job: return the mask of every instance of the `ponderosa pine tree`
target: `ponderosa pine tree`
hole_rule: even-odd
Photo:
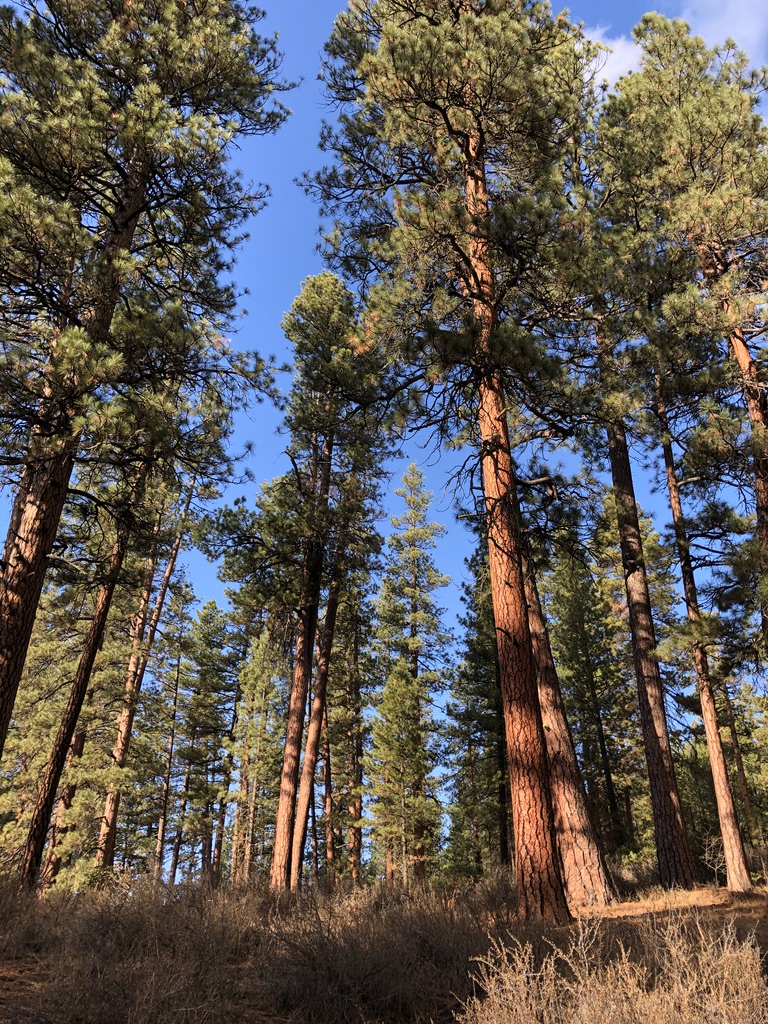
[[[448,636],[441,622],[441,610],[435,600],[435,591],[449,584],[449,579],[438,571],[431,554],[445,529],[427,520],[432,494],[424,489],[423,472],[413,463],[403,476],[403,486],[395,491],[406,506],[402,515],[392,517],[393,531],[387,542],[389,553],[376,606],[377,618],[375,644],[384,681],[382,694],[372,726],[373,742],[368,764],[375,838],[385,857],[388,877],[399,871],[403,885],[426,883],[428,854],[438,822],[434,797],[434,721],[431,713],[447,657]]]
[[[338,128],[328,128],[321,142],[339,162],[316,177],[313,187],[337,225],[331,257],[371,284],[369,330],[380,334],[413,371],[413,393],[420,394],[432,423],[440,415],[447,435],[462,427],[461,409],[471,414],[483,478],[494,611],[498,638],[513,808],[518,909],[522,917],[541,916],[562,922],[568,915],[556,853],[547,760],[526,611],[519,542],[519,509],[510,445],[505,394],[511,380],[519,384],[535,358],[536,327],[544,312],[541,271],[555,254],[551,243],[568,221],[560,170],[567,148],[580,133],[587,92],[584,75],[591,53],[578,30],[537,2],[511,6],[502,0],[417,2],[369,0],[340,15],[327,50],[326,82],[331,99],[342,107]]]
[[[764,291],[767,273],[765,239],[768,226],[768,130],[757,108],[766,84],[766,70],[750,71],[745,56],[728,43],[713,50],[683,22],[648,13],[633,32],[642,49],[641,71],[621,79],[600,120],[601,147],[616,202],[635,212],[635,246],[643,255],[646,294],[653,302],[655,343],[668,347],[684,336],[694,362],[697,348],[710,360],[730,360],[733,383],[740,389],[751,425],[751,454],[755,502],[757,562],[754,571],[764,635],[768,637],[768,403],[756,349],[765,327]]]
[[[359,476],[365,489],[379,471],[376,453],[383,458],[375,412],[383,379],[383,365],[377,349],[361,339],[355,298],[336,276],[326,272],[307,280],[282,325],[295,350],[296,373],[287,405],[284,430],[291,436],[287,452],[294,470],[266,487],[254,525],[259,532],[255,561],[264,556],[273,566],[275,582],[271,598],[296,614],[294,665],[274,841],[271,881],[272,888],[288,888],[291,883],[297,796],[304,724],[321,599],[329,561],[329,550],[353,525],[347,516],[345,478]]]
[[[262,39],[254,29],[262,13],[221,0],[201,7],[180,6],[173,0],[139,0],[110,9],[80,0],[57,0],[44,6],[31,0],[24,9],[5,7],[0,18],[0,153],[4,183],[0,211],[4,256],[0,266],[0,328],[4,352],[0,375],[0,409],[6,458],[21,466],[3,557],[4,569],[0,586],[0,751],[5,740],[45,573],[83,435],[88,432],[91,458],[97,454],[96,437],[109,437],[111,419],[119,420],[119,397],[157,372],[149,350],[133,350],[134,331],[113,329],[119,298],[128,292],[183,310],[187,321],[202,314],[219,330],[233,305],[232,291],[218,280],[231,261],[227,250],[244,218],[260,204],[264,190],[248,190],[227,164],[227,152],[236,134],[272,132],[285,116],[274,98],[279,60],[272,41]]]
[[[659,422],[666,480],[687,613],[692,632],[691,641],[691,653],[693,658],[714,790],[726,869],[727,887],[733,891],[747,891],[752,888],[725,759],[717,713],[715,695],[711,679],[701,612],[688,532],[684,515],[668,414],[662,391],[661,379],[657,376],[656,402],[655,409]]]

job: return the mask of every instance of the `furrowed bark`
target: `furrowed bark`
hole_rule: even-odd
[[[605,905],[614,901],[616,897],[604,857],[589,815],[583,781],[566,715],[547,629],[530,558],[525,557],[523,563],[525,571],[525,587],[534,658],[537,668],[538,689],[550,768],[553,806],[557,839],[562,861],[566,894],[570,911],[590,905]]]
[[[477,335],[475,347],[477,361],[484,369],[478,383],[480,458],[485,500],[491,586],[498,650],[509,769],[515,858],[517,912],[522,919],[539,918],[562,924],[570,919],[557,851],[548,762],[529,627],[521,560],[520,515],[512,462],[506,406],[501,379],[492,367],[492,339],[496,324],[495,288],[488,240],[477,229],[468,238],[469,275],[465,287],[472,300]],[[467,213],[478,224],[486,222],[489,208],[483,145],[479,133],[470,132],[465,146]]]

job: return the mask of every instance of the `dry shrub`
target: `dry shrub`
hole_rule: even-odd
[[[739,942],[732,925],[713,932],[696,920],[687,928],[679,917],[671,916],[662,922],[649,920],[638,925],[623,924],[618,928],[595,922],[580,924],[563,950],[554,946],[538,955],[531,943],[495,944],[490,955],[480,961],[476,979],[485,994],[469,999],[458,1019],[463,1024],[617,1024],[757,1024],[768,1024],[768,987],[762,974],[760,953],[754,941]]]
[[[383,887],[340,896],[311,894],[293,900],[289,911],[272,919],[271,992],[277,1012],[289,1012],[291,1020],[340,1024],[375,1024],[411,1022],[452,1021],[454,1012],[471,991],[470,962],[489,948],[488,923],[465,901],[428,893],[409,894]]]
[[[39,985],[35,989],[35,1019],[54,1024],[163,1024],[170,1021],[186,1024],[204,1024],[231,1019],[232,971],[258,948],[261,935],[259,921],[268,917],[255,900],[248,901],[200,887],[176,891],[151,885],[114,885],[78,894],[52,894],[47,900],[28,903],[32,916],[45,915],[44,941],[37,953],[40,969]]]
[[[608,917],[566,928],[522,927],[511,919],[512,894],[508,878],[500,877],[472,888],[439,893],[406,893],[386,886],[341,893],[270,894],[265,888],[213,891],[199,885],[175,889],[118,881],[100,890],[77,894],[53,893],[42,902],[20,894],[10,886],[0,893],[0,936],[6,992],[0,991],[0,1020],[49,1024],[271,1024],[449,1024],[458,1018],[463,1024],[697,1024],[768,1024],[768,997],[755,944],[739,942],[733,928],[707,930],[684,902],[691,894],[663,893],[645,902],[654,909],[649,922]]]

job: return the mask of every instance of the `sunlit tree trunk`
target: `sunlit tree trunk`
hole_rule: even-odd
[[[327,687],[341,588],[341,571],[338,560],[343,557],[343,550],[337,553],[334,571],[327,593],[325,620],[319,645],[314,692],[306,740],[296,811],[291,860],[290,886],[293,890],[299,887],[305,846],[307,825],[325,713]]]
[[[485,501],[491,587],[498,650],[508,758],[514,839],[517,912],[522,919],[541,918],[563,924],[569,917],[556,842],[549,769],[527,614],[519,532],[520,513],[512,462],[505,398],[499,374],[485,370],[478,382],[480,455]],[[492,339],[496,324],[495,288],[488,241],[479,230],[467,240],[472,278],[465,286],[473,299],[477,360],[480,366],[492,360]],[[489,209],[483,144],[479,134],[469,133],[465,151],[467,212],[474,221],[485,222]]]
[[[301,751],[321,593],[324,556],[324,538],[316,531],[308,539],[301,570],[301,584],[296,631],[295,658],[291,688],[278,802],[270,880],[272,889],[288,889],[291,881],[291,859]],[[331,439],[326,437],[315,464],[315,482],[310,491],[320,513],[327,507],[329,492],[333,449]]]
[[[562,860],[565,886],[569,907],[573,911],[584,906],[609,904],[616,897],[588,810],[583,782],[566,714],[532,564],[529,558],[524,557],[525,587],[534,658],[537,666],[538,689],[550,768],[556,832]]]

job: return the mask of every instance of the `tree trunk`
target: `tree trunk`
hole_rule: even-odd
[[[153,880],[158,883],[162,880],[168,815],[171,791],[171,784],[176,731],[176,722],[181,669],[181,655],[179,654],[176,661],[171,716],[161,794],[161,801],[154,855],[153,872]]]
[[[739,828],[736,811],[726,765],[706,651],[700,632],[702,623],[695,579],[676,472],[668,419],[661,395],[660,383],[657,378],[657,412],[662,432],[662,445],[669,497],[688,618],[694,629],[692,651],[702,709],[702,715],[712,774],[726,866],[728,890],[738,892],[749,891],[752,887]]]
[[[301,595],[299,601],[294,670],[292,681],[275,827],[274,844],[269,886],[276,890],[289,888],[291,880],[291,858],[301,750],[320,600],[325,549],[325,537],[316,531],[308,540],[302,566]],[[326,509],[329,495],[333,448],[332,439],[327,437],[315,471],[316,481],[313,489],[317,504],[316,512],[321,513]]]
[[[337,831],[334,827],[333,800],[333,785],[332,762],[330,743],[328,735],[328,720],[326,707],[323,724],[323,774],[324,790],[323,795],[327,884],[329,889],[334,889],[337,882]]]
[[[22,475],[13,505],[0,568],[0,757],[1,758],[30,641],[44,581],[47,560],[53,548],[66,498],[81,436],[72,426],[84,410],[74,402],[62,411],[62,401],[44,401],[25,456]],[[91,306],[84,314],[80,324],[91,342],[98,345],[107,338],[125,271],[121,254],[131,246],[144,202],[150,167],[138,164],[129,174],[114,216],[101,226],[100,257],[104,267],[104,279]]]
[[[588,811],[583,782],[566,716],[553,656],[531,561],[526,555],[523,562],[525,573],[525,587],[534,658],[537,666],[538,689],[549,760],[556,833],[562,861],[566,893],[570,910],[591,905],[605,905],[614,901],[616,896]]]
[[[595,674],[591,665],[587,669],[587,676],[586,683],[589,695],[589,705],[588,709],[593,725],[599,753],[600,764],[604,785],[610,823],[610,839],[615,849],[624,845],[626,838],[626,833],[619,810],[618,799],[616,793],[601,706],[598,696]]]
[[[46,768],[41,779],[37,802],[30,825],[20,872],[22,886],[30,890],[35,887],[42,860],[48,830],[58,787],[89,684],[96,656],[101,646],[114,591],[127,549],[129,532],[126,526],[119,526],[117,537],[110,552],[106,580],[99,591],[92,618],[71,690]]]
[[[290,872],[290,888],[295,889],[299,888],[306,838],[307,825],[326,706],[327,685],[342,581],[339,560],[344,557],[343,546],[338,553],[327,595],[325,621],[319,648],[314,692],[305,746],[305,751],[296,809]]]
[[[478,385],[480,456],[486,512],[491,588],[500,667],[514,831],[517,912],[522,919],[538,918],[562,924],[570,919],[562,880],[556,843],[547,754],[527,615],[518,524],[520,517],[511,453],[506,406],[501,379],[493,367],[494,333],[497,327],[496,295],[489,243],[482,230],[472,231],[467,238],[469,270],[464,286],[472,301],[476,333],[475,357],[480,377]],[[483,141],[479,132],[470,131],[465,144],[466,175],[465,198],[468,217],[475,223],[487,222],[489,207]]]
[[[191,759],[186,766],[180,801],[177,823],[177,828],[172,851],[172,857],[169,872],[169,882],[170,886],[175,886],[183,838],[191,776]],[[194,741],[194,736],[190,746],[190,753],[192,752]]]
[[[63,787],[59,798],[48,848],[40,879],[39,891],[42,896],[54,882],[60,870],[62,862],[60,851],[61,842],[70,827],[65,821],[65,816],[72,806],[77,789],[74,783],[68,782]],[[86,730],[81,721],[76,728],[65,762],[65,772],[74,761],[81,757],[85,746]],[[92,689],[87,697],[88,701],[93,693]]]
[[[249,800],[251,789],[251,758],[250,725],[253,719],[255,703],[255,695],[249,691],[245,711],[246,724],[243,745],[243,752],[238,774],[238,787],[233,824],[232,846],[230,862],[230,880],[232,884],[237,885],[245,881],[243,868],[245,855]]]
[[[29,454],[12,509],[2,560],[0,578],[0,758],[4,747],[24,666],[43,585],[47,562],[53,548],[69,486],[79,440],[78,435],[57,440],[57,444],[47,439],[54,451]],[[42,440],[35,438],[35,448],[42,448]]]
[[[621,421],[609,421],[607,427],[608,449],[618,522],[641,720],[650,790],[661,886],[691,888],[696,882],[696,872],[683,820],[665,712],[663,687],[656,655],[656,642],[628,447],[624,425]]]
[[[727,683],[723,680],[721,690],[724,700],[729,731],[731,739],[731,748],[739,784],[739,790],[744,810],[746,831],[748,842],[752,843],[754,833],[752,801],[750,795],[737,727],[736,718]]]
[[[527,613],[520,556],[519,512],[511,459],[505,406],[500,382],[494,378],[483,380],[480,397],[481,454],[487,515],[490,576],[500,666],[514,836],[517,911],[521,919],[540,918],[563,924],[569,919],[556,842],[549,769]]]
[[[152,553],[139,609],[134,617],[131,629],[132,648],[124,688],[122,704],[117,724],[117,734],[112,753],[112,762],[115,768],[122,769],[125,765],[130,745],[134,718],[147,665],[162,613],[167,593],[186,530],[186,522],[197,482],[193,479],[190,484],[186,500],[182,511],[173,545],[171,549],[145,637],[146,619],[154,576],[155,552]],[[95,868],[111,867],[114,862],[116,832],[121,793],[120,788],[107,792],[100,829],[95,860]]]
[[[348,793],[347,810],[350,821],[347,838],[347,859],[349,866],[351,879],[354,886],[360,885],[362,878],[362,770],[364,749],[359,671],[360,667],[360,629],[359,616],[356,611],[354,618],[353,664],[351,672],[351,686],[348,692],[348,704],[347,711],[351,716],[351,723],[347,731],[347,777]]]

